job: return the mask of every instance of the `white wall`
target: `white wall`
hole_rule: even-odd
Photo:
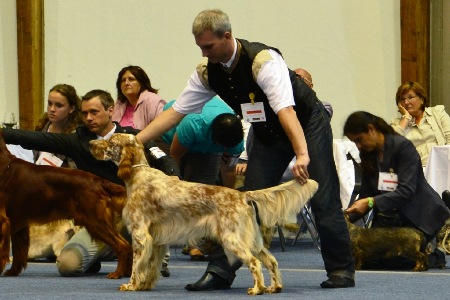
[[[394,98],[396,90],[400,83],[400,1],[384,0],[321,0],[246,0],[230,0],[226,1],[210,0],[183,1],[175,0],[156,1],[152,0],[114,1],[110,0],[46,0],[45,8],[45,91],[57,83],[68,83],[74,85],[80,95],[97,88],[108,90],[116,97],[115,82],[117,74],[122,67],[131,64],[140,65],[149,74],[153,86],[160,89],[160,94],[167,100],[175,99],[184,87],[201,55],[191,33],[191,24],[197,13],[206,8],[220,8],[228,13],[232,23],[234,36],[253,41],[258,41],[279,48],[290,68],[303,67],[311,72],[319,98],[332,103],[334,108],[332,124],[335,138],[341,138],[344,120],[354,110],[366,110],[383,117],[388,121],[396,114]],[[1,0],[1,30],[2,46],[0,64],[3,71],[0,75],[0,116],[4,109],[17,110],[17,77],[15,29],[15,0]]]
[[[17,118],[19,109],[18,100],[18,87],[17,48],[17,37],[16,33],[17,29],[16,20],[16,0],[1,0],[0,3],[0,123],[3,122],[3,117],[5,112],[14,112]]]

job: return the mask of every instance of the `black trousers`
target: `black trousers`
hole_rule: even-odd
[[[339,180],[334,162],[332,144],[332,134],[329,119],[320,101],[311,115],[307,128],[303,128],[307,142],[310,159],[308,170],[310,177],[319,183],[319,189],[311,201],[311,206],[314,213],[321,242],[322,256],[328,276],[337,275],[353,278],[354,274],[354,263],[351,254],[350,238],[341,207],[339,187]],[[255,135],[249,158],[243,190],[255,190],[277,185],[293,157],[294,153],[291,144],[285,141],[279,141],[269,145],[263,145]],[[238,261],[230,264],[222,248],[218,245],[210,255],[210,261],[207,268],[207,272],[212,272],[232,282],[235,276],[235,272],[243,263]]]

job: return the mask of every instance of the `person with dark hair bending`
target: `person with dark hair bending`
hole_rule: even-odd
[[[179,164],[181,174],[184,180],[194,182],[209,184],[216,184],[217,175],[220,173],[224,186],[234,188],[235,176],[235,170],[239,156],[244,149],[243,134],[243,128],[240,120],[226,103],[218,97],[214,97],[204,106],[200,114],[189,114],[174,128],[163,135],[162,138],[166,143],[170,144],[170,156]],[[169,109],[176,102],[174,100],[165,105],[164,110]]]
[[[440,197],[428,183],[425,179],[420,157],[412,142],[397,134],[392,127],[381,118],[367,112],[359,111],[351,114],[347,119],[344,126],[344,135],[355,143],[360,152],[362,172],[362,181],[360,193],[360,199],[347,209],[347,213],[361,217],[373,209],[374,213],[372,227],[411,227],[422,231],[428,243],[433,239],[450,216],[450,212]],[[430,254],[429,261],[439,259],[440,268],[445,266],[445,254],[436,248],[434,253]]]

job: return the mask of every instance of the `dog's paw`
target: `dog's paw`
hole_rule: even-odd
[[[119,288],[120,291],[133,291],[136,289],[134,289],[132,284],[128,283],[126,284],[122,284]]]
[[[20,273],[20,271],[12,270],[14,269],[8,269],[10,270],[6,270],[3,274],[3,276],[10,277],[14,276],[18,276]]]
[[[112,272],[108,274],[107,277],[109,279],[118,279],[122,278],[122,275],[118,272]]]
[[[282,289],[282,286],[280,285],[276,285],[278,286],[270,286],[264,291],[267,293],[281,293]]]
[[[264,294],[264,293],[266,289],[266,287],[265,286],[262,286],[258,287],[248,288],[247,293],[249,295],[260,295]]]

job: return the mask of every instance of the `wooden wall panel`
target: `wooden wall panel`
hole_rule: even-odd
[[[34,129],[34,126],[39,117],[43,113],[44,79],[44,57],[43,0],[16,0],[17,26],[18,75],[19,97],[19,126],[23,129]]]
[[[402,82],[409,81],[417,81],[424,87],[426,91],[430,91],[430,0],[400,0],[401,38],[401,76]]]

